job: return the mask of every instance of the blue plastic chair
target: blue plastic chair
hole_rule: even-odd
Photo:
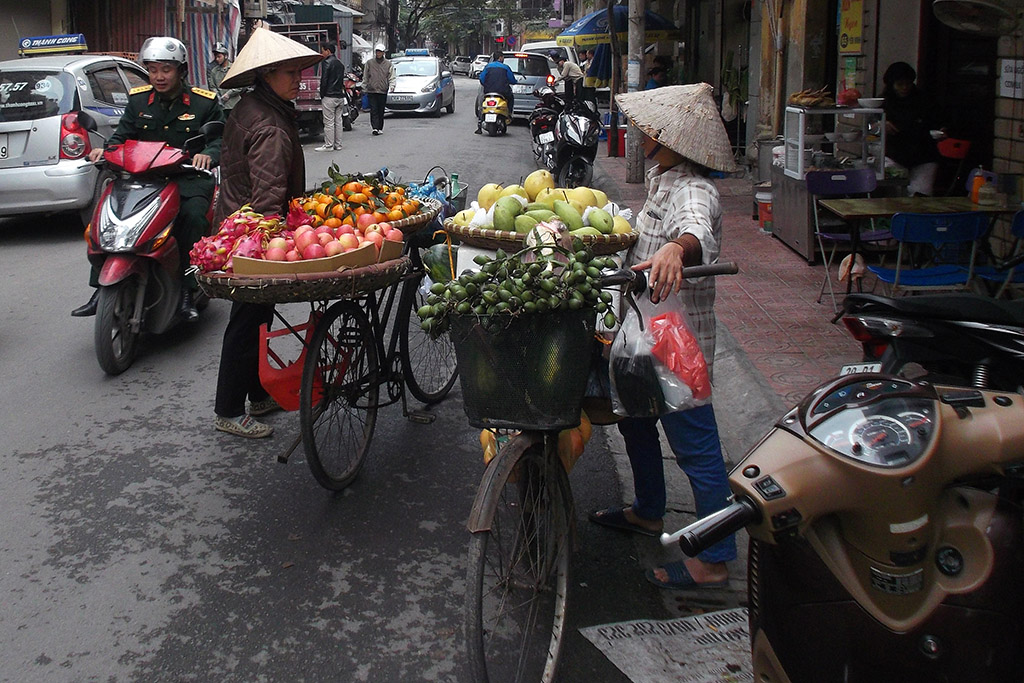
[[[899,291],[953,291],[966,289],[973,279],[979,241],[988,231],[989,221],[987,216],[979,211],[947,214],[896,213],[891,220],[890,230],[898,245],[896,268],[868,266],[868,270],[887,286],[891,295]],[[965,259],[960,259],[957,247],[970,245],[970,255]],[[913,245],[920,245],[926,252],[929,246],[931,250],[923,260],[920,253],[914,253]],[[912,255],[925,262],[921,267],[908,262]]]
[[[999,283],[999,287],[994,294],[994,298],[1000,298],[1013,284],[1024,284],[1024,266],[1019,266],[1005,270],[999,270],[992,266],[978,266],[975,270],[975,277],[988,282]],[[1015,213],[1012,219],[1011,232],[1015,239],[1009,258],[1019,255],[1024,247],[1024,210]]]
[[[860,227],[851,225],[827,211],[823,216],[817,202],[821,199],[844,198],[859,196],[870,197],[870,193],[877,188],[877,177],[872,169],[858,169],[827,171],[810,171],[805,174],[806,187],[813,200],[813,216],[815,224],[815,232],[824,261],[825,273],[817,300],[820,304],[827,286],[834,308],[838,307],[830,275],[832,263],[840,245],[845,245],[847,249],[852,250],[854,233]],[[892,240],[892,234],[887,230],[874,230],[872,220],[872,230],[858,234],[859,241],[867,243]],[[826,250],[826,243],[831,244],[831,250]]]

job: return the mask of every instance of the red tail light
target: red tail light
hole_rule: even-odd
[[[73,112],[62,116],[61,120],[60,143],[60,159],[79,159],[86,155],[91,149],[87,131],[78,124],[77,113]]]
[[[889,345],[888,335],[884,336],[878,336],[879,330],[871,327],[866,319],[854,316],[844,316],[842,320],[845,326],[855,340],[861,343],[866,359],[879,359],[883,356]]]
[[[555,78],[552,74],[548,74],[547,78],[546,79],[546,84],[550,86],[554,84]]]

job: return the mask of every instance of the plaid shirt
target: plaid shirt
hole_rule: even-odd
[[[650,259],[667,242],[687,234],[694,235],[702,246],[702,264],[716,263],[720,253],[722,226],[722,214],[718,191],[713,182],[696,172],[686,161],[661,173],[657,166],[648,171],[646,177],[648,197],[636,220],[636,226],[639,236],[628,257],[628,266]],[[701,347],[710,376],[715,353],[716,333],[716,321],[714,313],[715,277],[684,280],[678,296],[687,313],[687,320]]]

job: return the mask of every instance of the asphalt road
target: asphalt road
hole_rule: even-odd
[[[296,681],[466,681],[461,633],[468,537],[464,524],[483,469],[477,432],[466,424],[458,388],[434,411],[437,420],[426,426],[404,420],[399,405],[381,409],[371,453],[360,477],[345,491],[334,495],[316,485],[299,450],[287,466],[275,461],[299,431],[297,413],[280,413],[267,418],[277,431],[272,439],[253,442],[215,432],[212,425],[216,374],[229,302],[214,301],[196,324],[144,342],[135,365],[120,377],[105,377],[93,355],[93,319],[72,319],[67,313],[89,296],[82,228],[74,216],[0,220],[0,374],[3,454],[0,464],[0,596],[1,681]],[[630,538],[586,523],[587,511],[621,499],[606,432],[599,428],[571,478],[577,508],[578,540],[562,681],[626,680],[576,629],[611,621],[668,616],[656,590],[645,584]],[[388,116],[383,137],[371,137],[367,114],[361,115],[338,153],[319,153],[306,144],[307,184],[319,183],[331,161],[344,170],[372,171],[385,166],[405,181],[420,180],[437,164],[477,189],[484,182],[514,183],[534,169],[525,125],[517,123],[503,139],[472,135],[474,84],[460,75],[457,113],[440,117]],[[305,305],[281,307],[289,321],[304,321]]]

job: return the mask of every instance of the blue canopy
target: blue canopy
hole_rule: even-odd
[[[556,37],[556,43],[560,46],[588,47],[611,42],[606,8],[591,13],[574,22]],[[679,31],[672,21],[647,9],[645,13],[645,42],[649,43],[661,40],[670,40],[679,38]],[[624,42],[628,40],[628,6],[616,5],[613,9],[614,28],[620,40]]]

